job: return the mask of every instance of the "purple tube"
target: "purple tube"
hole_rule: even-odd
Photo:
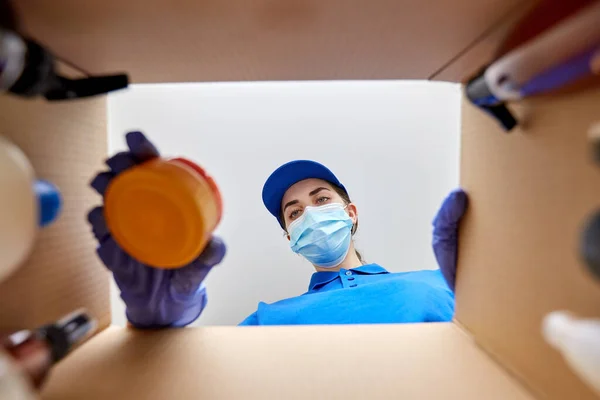
[[[525,83],[521,88],[520,93],[523,98],[532,95],[546,92],[563,86],[571,82],[582,78],[593,73],[592,68],[592,63],[600,48],[595,45],[593,48],[577,55],[560,64],[546,70]]]

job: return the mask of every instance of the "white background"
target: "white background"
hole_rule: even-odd
[[[142,130],[159,147],[163,155],[189,157],[207,169],[220,186],[225,202],[224,218],[217,232],[228,244],[228,253],[224,262],[213,270],[207,280],[209,303],[198,323],[202,325],[220,325],[237,324],[255,310],[259,301],[271,302],[305,293],[313,269],[310,264],[291,252],[277,222],[264,208],[261,198],[262,185],[271,172],[285,162],[296,159],[312,159],[327,165],[345,185],[358,208],[360,225],[356,245],[368,262],[377,263],[392,271],[438,268],[431,250],[431,222],[445,195],[458,184],[459,130],[460,118],[459,85],[418,81],[370,81],[366,82],[310,82],[216,83],[137,85],[126,91],[111,94],[108,101],[109,123],[109,149],[111,153],[125,148],[123,134],[131,130]],[[125,325],[124,308],[117,291],[113,286],[113,323]]]

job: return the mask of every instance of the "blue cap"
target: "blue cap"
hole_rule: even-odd
[[[279,220],[281,212],[281,203],[284,195],[287,190],[296,183],[306,179],[322,179],[341,188],[347,193],[346,189],[332,172],[328,168],[321,164],[314,161],[304,160],[296,160],[283,165],[273,172],[267,180],[264,185],[262,193],[263,202],[268,211]],[[279,221],[282,226],[284,221]]]
[[[38,199],[39,215],[39,226],[43,227],[54,221],[60,213],[62,201],[58,188],[50,182],[42,180],[38,180],[34,182],[34,191]]]

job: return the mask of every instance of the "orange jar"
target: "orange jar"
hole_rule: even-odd
[[[131,256],[142,263],[158,268],[171,269],[183,267],[197,258],[207,245],[222,216],[222,200],[218,189],[213,179],[206,174],[204,170],[191,161],[181,158],[170,159],[156,158],[127,170],[113,179],[106,192],[104,212],[108,228],[117,243]]]

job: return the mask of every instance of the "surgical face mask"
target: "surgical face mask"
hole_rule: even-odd
[[[302,216],[289,226],[290,238],[290,246],[293,251],[303,256],[314,265],[325,268],[333,268],[342,263],[349,251],[351,241],[353,221],[345,211],[345,206],[337,203],[316,207],[306,207]]]

